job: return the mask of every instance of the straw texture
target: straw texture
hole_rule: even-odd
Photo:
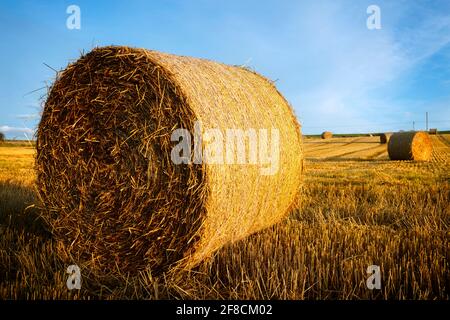
[[[410,131],[412,132],[401,132],[395,133],[390,137],[388,145],[388,153],[391,160],[416,160],[427,161],[431,160],[432,152],[432,143],[428,133],[422,131],[416,132]]]
[[[252,71],[205,60],[127,47],[110,46],[95,49],[69,66],[60,74],[50,90],[37,134],[37,185],[44,209],[44,215],[68,260],[74,261],[92,269],[128,272],[149,268],[155,273],[174,267],[191,268],[225,244],[238,240],[275,223],[285,217],[298,192],[301,181],[303,154],[300,127],[291,108],[271,82]],[[275,175],[261,175],[261,166],[249,164],[174,164],[170,157],[174,142],[170,140],[173,130],[183,127],[194,133],[195,121],[201,121],[203,131],[209,128],[278,129],[280,138],[279,169]]]

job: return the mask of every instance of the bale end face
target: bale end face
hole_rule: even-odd
[[[417,132],[401,132],[395,133],[390,137],[388,145],[388,152],[390,160],[407,160],[426,161],[430,161],[432,156],[432,143],[428,133],[421,131]]]
[[[390,133],[384,133],[380,134],[380,143],[383,144],[387,144],[391,135],[393,134]]]
[[[332,138],[333,135],[332,132],[326,131],[322,133],[321,136],[322,139],[328,139]]]

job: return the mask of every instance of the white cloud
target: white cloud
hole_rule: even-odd
[[[26,121],[38,119],[40,118],[40,115],[38,114],[22,114],[15,116],[19,119]]]
[[[0,132],[13,134],[14,133],[18,134],[22,133],[32,135],[35,133],[35,130],[25,127],[14,127],[6,125],[2,125],[4,126],[0,126]]]
[[[317,132],[319,126],[330,127],[336,125],[343,132],[356,132],[358,127],[367,127],[361,130],[382,130],[382,126],[371,123],[388,123],[394,121],[396,114],[400,119],[410,107],[398,102],[399,97],[394,97],[388,92],[395,92],[395,88],[402,84],[402,78],[418,66],[450,43],[450,16],[444,13],[428,12],[415,22],[412,29],[396,29],[397,25],[403,25],[408,16],[400,16],[393,21],[382,23],[382,30],[367,31],[363,26],[359,27],[349,16],[360,11],[358,6],[350,8],[347,1],[345,7],[311,11],[314,16],[309,18],[308,24],[313,24],[315,32],[313,37],[307,35],[302,46],[318,48],[314,57],[305,57],[315,64],[320,60],[320,81],[313,87],[299,88],[297,93],[291,93],[290,99],[302,121],[306,132]],[[310,67],[304,64],[305,71]],[[392,6],[388,10],[396,10]],[[350,14],[344,14],[350,10]]]

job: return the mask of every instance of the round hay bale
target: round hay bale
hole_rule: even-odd
[[[321,134],[321,138],[324,139],[328,139],[332,138],[333,134],[331,133],[333,132],[325,131]]]
[[[127,47],[112,46],[94,49],[66,68],[51,87],[37,132],[37,185],[45,216],[66,259],[93,270],[133,272],[149,267],[154,274],[174,267],[191,268],[225,244],[238,240],[275,223],[286,216],[299,190],[303,161],[303,151],[300,127],[291,107],[270,81],[252,71],[205,60]],[[246,130],[254,129],[256,133],[267,131],[270,145],[270,133],[278,130],[279,136],[278,166],[274,174],[261,173],[270,163],[257,162],[215,164],[196,161],[206,150],[206,144],[197,149],[195,134],[189,144],[193,155],[187,163],[175,164],[170,157],[178,142],[171,138],[174,130],[183,128],[194,134],[198,128],[201,122],[200,142],[207,129],[215,129],[222,133],[230,128]],[[263,157],[258,144],[258,160]]]
[[[437,133],[437,129],[436,128],[433,128],[429,129],[429,134],[432,135],[436,135]]]
[[[381,133],[379,137],[380,137],[380,142],[381,144],[385,144],[388,143],[389,140],[392,134],[393,133]]]
[[[431,159],[432,151],[432,143],[428,133],[421,131],[417,132],[400,132],[392,134],[389,140],[388,145],[388,153],[391,160],[418,160],[427,161]]]

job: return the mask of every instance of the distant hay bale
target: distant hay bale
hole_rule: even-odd
[[[332,138],[333,134],[331,133],[333,132],[325,131],[321,134],[321,138],[324,139],[328,139]]]
[[[285,217],[299,190],[303,163],[303,151],[300,127],[290,106],[271,82],[252,71],[205,60],[133,48],[112,46],[97,48],[66,68],[51,87],[37,132],[37,185],[45,216],[66,259],[94,270],[132,272],[148,268],[156,273],[176,267],[190,269],[222,246],[274,224]],[[181,127],[195,133],[196,120],[201,121],[202,130],[213,128],[222,131],[231,128],[279,131],[279,168],[274,175],[263,175],[259,164],[175,164],[171,159],[171,152],[176,144],[171,138],[173,131]],[[195,149],[195,136],[188,147]]]
[[[431,129],[429,129],[429,134],[432,135],[436,135],[437,133],[437,129],[435,128]]]
[[[380,142],[381,144],[385,144],[388,143],[390,136],[391,138],[392,133],[381,133],[380,136]]]
[[[431,159],[432,151],[432,143],[428,133],[422,131],[416,132],[412,131],[410,132],[400,132],[392,134],[389,140],[388,147],[388,153],[391,160],[416,160],[427,161]]]

